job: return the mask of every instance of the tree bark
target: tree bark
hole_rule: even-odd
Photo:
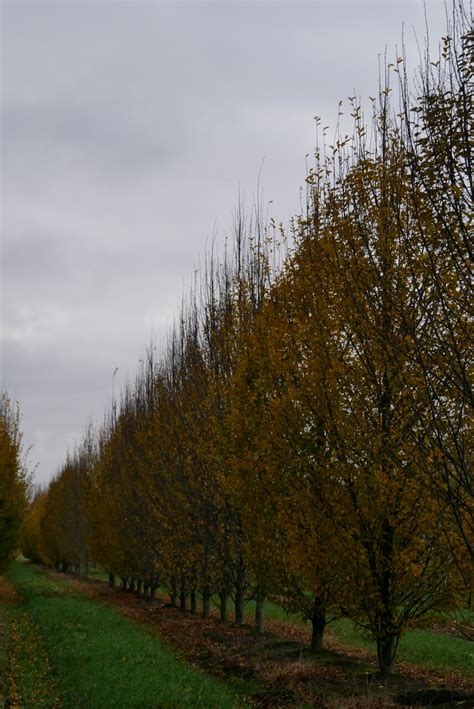
[[[313,613],[311,617],[312,629],[311,646],[311,651],[316,652],[320,651],[322,648],[323,639],[326,622],[324,607],[315,600],[314,605]]]
[[[211,595],[209,590],[206,586],[203,590],[203,602],[202,617],[205,619],[209,618],[210,614],[210,605]]]
[[[242,587],[238,586],[235,592],[235,625],[240,626],[243,624],[244,618],[244,592]]]
[[[197,610],[197,595],[195,590],[193,589],[190,594],[190,609],[192,614],[196,614]]]
[[[226,622],[227,620],[227,600],[228,596],[226,591],[222,591],[219,593],[220,605],[219,609],[220,611],[220,621],[222,622]]]
[[[399,635],[391,635],[377,638],[377,649],[378,665],[380,673],[384,676],[388,676],[392,674],[399,639]]]
[[[180,595],[180,611],[184,612],[185,610],[186,612],[186,593],[184,588],[181,588]]]
[[[111,573],[109,573],[108,578],[108,584],[109,588],[114,589],[115,587],[115,575]]]
[[[176,607],[177,605],[177,593],[176,580],[174,576],[172,579],[172,583],[170,597],[170,602],[172,607]]]

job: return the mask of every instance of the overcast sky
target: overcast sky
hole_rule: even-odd
[[[179,309],[180,298],[215,230],[221,240],[230,229],[239,188],[251,207],[263,158],[261,183],[275,219],[286,224],[299,208],[300,186],[304,183],[306,154],[315,151],[314,114],[321,116],[324,124],[334,128],[338,102],[355,92],[362,97],[375,94],[378,82],[378,54],[393,55],[404,25],[408,59],[413,68],[418,61],[413,27],[421,40],[425,31],[422,0],[239,2],[215,2],[15,1],[1,0],[1,361],[0,384],[21,403],[25,444],[32,446],[31,460],[38,463],[36,481],[47,481],[58,469],[67,452],[81,436],[88,417],[99,423],[112,397],[113,371],[119,367],[114,383],[116,396],[127,373],[132,377],[152,331],[159,346]],[[427,0],[432,42],[445,32],[443,0]]]

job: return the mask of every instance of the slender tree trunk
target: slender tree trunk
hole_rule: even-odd
[[[114,589],[115,587],[115,575],[111,573],[109,573],[108,578],[108,584],[109,588]]]
[[[378,665],[380,673],[384,676],[388,676],[392,674],[397,649],[398,645],[399,635],[392,635],[390,636],[385,636],[381,638],[377,638],[377,649]]]
[[[320,651],[322,648],[323,639],[326,622],[324,607],[315,599],[314,604],[313,613],[311,617],[312,629],[311,646],[311,651],[316,652]]]
[[[235,625],[240,626],[243,624],[244,618],[244,591],[241,586],[237,586],[235,593]]]
[[[121,587],[123,591],[127,591],[128,585],[128,578],[126,577],[121,577]]]
[[[176,579],[174,576],[172,579],[170,598],[170,602],[172,607],[176,607],[177,605],[177,588]]]
[[[142,592],[142,588],[143,582],[141,578],[140,577],[137,581],[137,585],[136,590],[137,595],[140,596]]]
[[[182,611],[182,612],[186,611],[186,592],[184,588],[185,587],[182,587],[180,593],[180,611]]]
[[[265,599],[265,595],[257,593],[256,599],[255,616],[255,630],[256,634],[261,634],[264,629],[264,615]]]
[[[203,602],[202,617],[205,619],[209,618],[210,614],[210,605],[211,595],[208,587],[204,587],[202,596],[203,598]]]
[[[133,576],[130,580],[129,587],[129,592],[134,592],[135,590],[136,579]]]
[[[193,588],[190,593],[190,609],[192,614],[196,614],[197,610],[197,595],[195,590]]]
[[[228,595],[226,591],[222,591],[219,593],[220,607],[219,605],[220,615],[220,621],[222,622],[226,622],[227,620],[227,603]]]

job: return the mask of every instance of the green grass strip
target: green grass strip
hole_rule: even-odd
[[[437,670],[455,670],[467,675],[471,675],[474,669],[474,650],[473,643],[466,639],[435,633],[422,629],[408,631],[401,638],[397,654],[397,660],[410,664],[426,667]],[[330,631],[337,641],[351,646],[374,651],[374,641],[368,638],[347,619],[340,619],[329,626]]]
[[[41,630],[52,667],[54,668],[65,708],[101,709],[105,707],[141,708],[206,707],[223,709],[242,705],[235,693],[211,678],[177,660],[171,652],[142,628],[123,618],[114,609],[89,600],[69,590],[67,583],[54,581],[27,564],[13,564],[7,576],[25,599],[25,609]]]

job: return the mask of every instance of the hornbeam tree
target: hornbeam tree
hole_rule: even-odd
[[[430,610],[450,603],[457,578],[451,552],[440,542],[444,516],[434,498],[426,495],[427,467],[432,477],[437,474],[437,461],[427,458],[422,442],[426,436],[422,423],[429,409],[429,399],[405,324],[407,312],[416,324],[422,320],[416,275],[421,254],[414,254],[407,246],[410,234],[416,235],[419,225],[414,205],[420,197],[412,188],[406,150],[390,112],[387,88],[380,95],[380,109],[375,115],[370,149],[358,107],[354,105],[355,133],[352,149],[340,144],[322,170],[310,175],[313,203],[309,217],[300,221],[300,246],[291,267],[294,271],[293,281],[301,294],[300,335],[308,354],[304,389],[322,394],[324,416],[322,433],[328,450],[323,463],[334,490],[326,505],[336,526],[333,553],[341,561],[340,572],[345,580],[338,591],[340,605],[350,617],[372,633],[377,643],[379,669],[387,675],[392,669],[399,638],[406,625]],[[310,364],[310,353],[319,351],[323,332],[326,362],[320,358],[313,370]],[[308,406],[306,415],[311,422],[313,394],[308,400],[303,394],[299,400]],[[333,184],[324,183],[327,174],[335,175]]]
[[[312,623],[312,650],[321,650],[326,622],[335,616],[333,555],[327,540],[335,531],[323,510],[324,498],[322,492],[325,470],[322,464],[324,449],[322,434],[323,409],[314,392],[308,392],[308,358],[301,335],[295,328],[300,305],[294,286],[284,273],[269,294],[240,353],[239,367],[234,377],[231,440],[235,458],[232,478],[236,497],[247,534],[249,564],[259,586],[289,610],[299,612]],[[311,356],[314,365],[317,356],[313,341]],[[311,402],[311,409],[305,407],[302,397]]]
[[[405,235],[406,245],[417,264],[417,294],[423,319],[416,322],[408,311],[405,315],[405,325],[422,378],[429,405],[422,422],[425,433],[425,460],[437,459],[436,468],[427,466],[423,472],[425,484],[448,513],[444,533],[460,568],[467,579],[472,571],[474,529],[472,511],[473,488],[472,463],[472,419],[474,407],[472,384],[473,362],[472,351],[472,285],[473,177],[473,134],[472,75],[474,38],[467,3],[453,2],[452,17],[436,57],[432,56],[427,45],[415,88],[411,89],[406,72],[399,70],[403,115],[402,134],[406,149],[411,187],[413,194],[412,206],[417,229]],[[452,542],[453,536],[462,538],[463,548]]]

